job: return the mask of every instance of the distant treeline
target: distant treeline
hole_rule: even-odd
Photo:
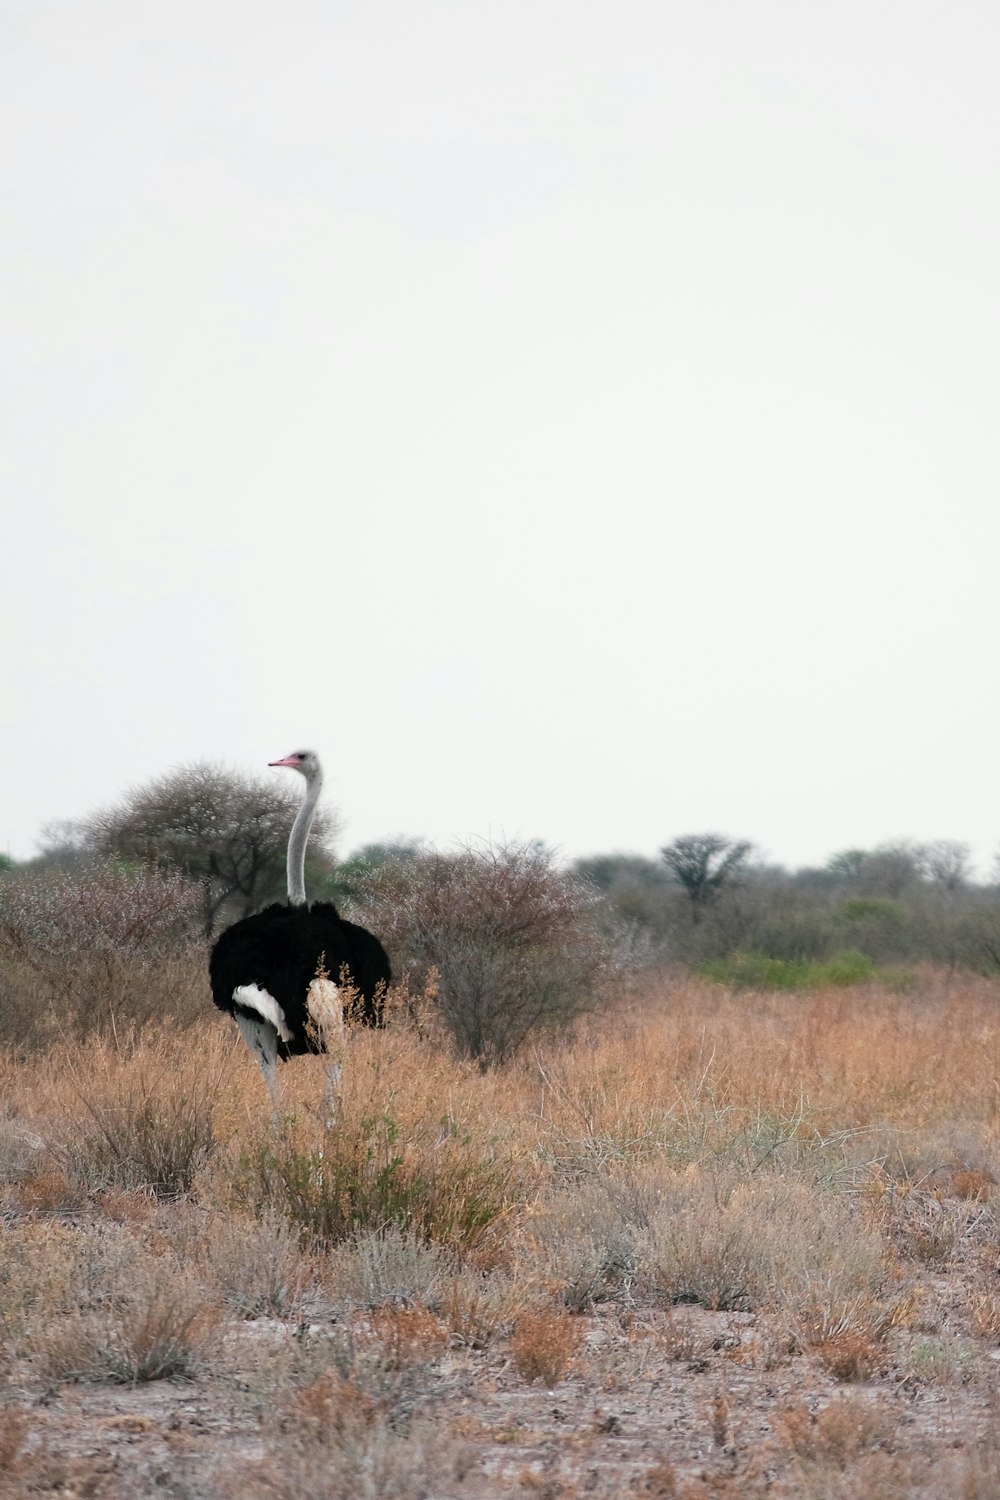
[[[631,855],[603,855],[577,861],[574,870],[600,888],[616,917],[640,934],[651,960],[701,965],[739,954],[752,954],[789,963],[828,960],[844,952],[860,954],[881,965],[925,960],[1000,972],[1000,889],[972,882],[969,846],[948,839],[926,844],[902,841],[867,850],[851,849],[836,852],[823,867],[791,871],[755,860],[752,844],[713,834],[685,836],[664,847],[658,860]]]
[[[600,854],[575,861],[562,875],[596,898],[607,931],[632,965],[678,964],[701,966],[747,954],[787,965],[824,962],[846,953],[883,965],[925,960],[1000,973],[1000,888],[974,882],[969,847],[956,840],[908,841],[836,851],[822,867],[790,871],[762,860],[750,842],[711,832],[685,835],[664,846],[656,859],[625,853]],[[38,859],[22,864],[0,863],[9,879],[81,872],[97,864],[183,877],[190,886],[189,915],[207,939],[230,922],[284,895],[284,841],[297,804],[294,792],[270,779],[248,778],[219,765],[201,764],[181,768],[129,793],[122,801],[82,822],[48,825]],[[392,892],[432,886],[446,867],[473,868],[460,850],[442,854],[416,839],[369,845],[338,862],[333,846],[337,820],[328,814],[316,824],[306,881],[311,897],[342,902],[362,914],[377,900],[383,922],[390,921]],[[519,859],[534,849],[554,881],[557,861],[541,844],[521,846]]]

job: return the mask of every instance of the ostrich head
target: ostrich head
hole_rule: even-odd
[[[274,767],[288,767],[302,774],[306,782],[306,789],[289,837],[287,860],[288,898],[291,906],[304,906],[306,902],[304,875],[305,848],[321,791],[323,778],[319,758],[312,750],[295,751],[279,760],[268,764]]]
[[[272,767],[288,767],[299,771],[304,777],[308,783],[313,781],[320,772],[320,762],[314,751],[304,750],[291,753],[282,759],[267,764]]]

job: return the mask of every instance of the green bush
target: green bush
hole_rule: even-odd
[[[770,989],[792,991],[826,987],[835,987],[867,982],[876,977],[877,967],[872,959],[857,950],[843,950],[824,960],[796,960],[776,959],[757,951],[751,951],[709,961],[699,966],[699,970],[705,977],[734,989]]]
[[[842,924],[869,927],[876,926],[891,930],[899,930],[905,927],[907,920],[906,910],[899,902],[889,898],[859,897],[845,900],[839,904],[834,913],[834,920]]]
[[[473,1141],[457,1132],[425,1142],[417,1130],[404,1142],[399,1125],[387,1111],[355,1122],[342,1121],[316,1142],[302,1139],[291,1120],[279,1134],[273,1131],[244,1150],[233,1167],[230,1196],[243,1211],[278,1213],[301,1234],[304,1244],[332,1247],[357,1236],[394,1228],[461,1252],[474,1248],[494,1222],[505,1214],[517,1194],[514,1158],[488,1141]]]

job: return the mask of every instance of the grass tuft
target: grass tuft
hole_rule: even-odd
[[[107,1189],[144,1189],[163,1199],[187,1194],[216,1148],[213,1115],[223,1073],[221,1060],[207,1066],[203,1055],[178,1054],[178,1041],[168,1030],[110,1043],[96,1039],[62,1056],[52,1054],[51,1065],[60,1066],[71,1087],[63,1090],[48,1147],[66,1178],[90,1194]]]

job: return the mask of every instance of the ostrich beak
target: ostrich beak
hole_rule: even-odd
[[[297,767],[297,758],[293,755],[289,755],[284,758],[268,763],[268,767],[280,767],[282,766]]]

